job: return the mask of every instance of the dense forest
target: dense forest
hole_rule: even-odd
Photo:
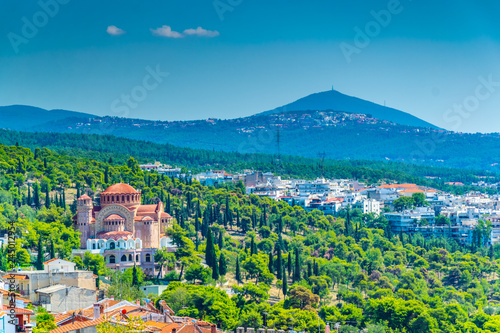
[[[139,162],[144,163],[156,161],[185,167],[182,172],[190,170],[194,173],[211,169],[224,169],[229,172],[240,172],[245,169],[253,169],[265,172],[269,171],[287,178],[292,177],[297,178],[314,179],[320,176],[332,179],[356,179],[372,185],[383,182],[416,183],[420,185],[432,187],[453,193],[461,194],[472,190],[485,191],[492,193],[497,191],[491,189],[487,189],[470,186],[472,182],[483,180],[493,183],[500,182],[500,175],[487,171],[433,167],[398,162],[355,160],[342,159],[338,160],[302,157],[287,155],[256,154],[249,154],[177,147],[169,144],[159,144],[116,137],[108,135],[87,134],[34,133],[0,130],[0,143],[7,145],[19,145],[33,149],[37,147],[46,147],[62,154],[88,158],[103,162],[111,158],[118,163],[126,163],[129,156],[134,156]],[[445,182],[463,182],[466,186],[449,186]]]
[[[165,300],[178,314],[199,318],[215,323],[224,330],[234,330],[237,326],[287,328],[311,332],[324,330],[325,323],[341,323],[340,332],[357,332],[362,328],[371,333],[388,332],[500,332],[500,283],[496,259],[500,254],[500,248],[486,248],[480,243],[465,247],[445,238],[425,239],[419,235],[391,234],[386,219],[346,208],[339,216],[325,216],[319,211],[308,212],[297,206],[292,207],[285,202],[245,194],[243,184],[229,184],[219,187],[208,187],[188,179],[174,179],[139,170],[139,157],[108,158],[109,152],[99,151],[86,155],[76,150],[75,156],[42,148],[1,145],[0,150],[0,228],[5,231],[7,221],[16,220],[16,260],[20,267],[39,266],[46,259],[56,257],[74,260],[79,267],[92,270],[99,275],[99,285],[116,298],[133,300],[142,297],[139,286],[166,280],[171,281],[167,290],[153,301]],[[176,266],[180,269],[166,276],[146,277],[138,266],[121,273],[105,269],[102,257],[88,253],[83,260],[71,257],[71,249],[78,247],[78,234],[72,227],[71,217],[75,210],[74,199],[81,193],[95,194],[115,182],[126,182],[141,191],[144,204],[163,199],[166,211],[175,219],[165,232],[179,248],[174,254],[159,250],[154,258],[158,265]],[[5,270],[5,251],[3,249],[0,263]],[[227,156],[207,153],[207,158],[221,158]],[[88,141],[104,139],[101,137],[89,137]],[[125,145],[124,149],[138,149],[140,142],[134,148]],[[231,297],[221,287],[232,290]],[[70,135],[59,139],[73,140]]]

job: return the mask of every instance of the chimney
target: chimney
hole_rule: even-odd
[[[111,296],[110,299],[113,300],[114,300],[114,296]]]
[[[136,305],[140,306],[140,301],[138,298],[136,301]]]
[[[97,319],[100,318],[101,311],[100,309],[100,305],[96,303],[96,304],[93,305],[93,311],[94,309],[93,315],[93,319]]]
[[[211,333],[216,333],[217,332],[217,328],[216,325],[212,324],[214,325],[211,325]]]
[[[171,332],[172,333],[176,333],[177,329],[176,331],[176,328],[173,328]]]

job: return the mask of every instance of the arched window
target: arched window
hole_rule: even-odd
[[[115,249],[115,244],[116,243],[112,242],[111,241],[109,249],[110,248],[111,249]]]
[[[128,257],[129,261],[133,261],[133,257],[132,254],[131,255],[130,253]]]
[[[126,255],[122,255],[121,260],[121,262],[123,262],[127,261],[127,259]]]
[[[139,255],[136,255],[136,262],[139,262]]]
[[[122,202],[126,201],[125,200],[125,196],[123,194],[122,196]]]
[[[127,195],[127,201],[130,201],[130,195]]]
[[[109,263],[115,263],[116,261],[115,256],[114,255],[110,255],[109,258]]]
[[[150,254],[146,254],[145,259],[146,262],[151,262],[151,255]]]
[[[96,250],[94,249],[96,249],[96,245],[94,242],[92,245],[92,249]]]

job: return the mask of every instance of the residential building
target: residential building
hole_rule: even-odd
[[[91,271],[75,270],[75,263],[59,259],[54,259],[44,262],[44,270],[22,271],[18,271],[9,273],[2,278],[7,279],[13,275],[16,282],[16,288],[21,296],[27,298],[37,306],[40,302],[38,290],[60,284],[60,285],[71,286],[80,289],[88,290],[95,295],[96,287],[96,277]]]

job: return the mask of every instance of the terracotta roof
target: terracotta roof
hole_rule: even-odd
[[[150,221],[154,219],[149,216],[146,216],[141,219],[144,221]]]
[[[424,191],[420,189],[407,189],[400,191],[400,193],[424,193]]]
[[[104,192],[101,193],[106,194],[138,194],[139,192],[137,191],[131,186],[127,184],[122,183],[118,183],[108,187]]]
[[[125,219],[121,216],[117,214],[114,214],[110,215],[103,220],[123,220]]]
[[[54,259],[49,259],[51,260],[46,261],[43,263],[44,265],[59,259],[60,258],[52,258]]]
[[[414,184],[390,184],[388,185],[382,185],[378,187],[380,188],[418,188],[418,185]]]
[[[126,240],[132,237],[132,233],[128,231],[112,231],[108,232],[101,232],[97,233],[96,237],[99,239],[111,239],[115,240],[124,239]]]
[[[17,314],[21,314],[34,315],[34,312],[32,310],[16,307],[15,308],[15,313]],[[10,311],[10,307],[9,306],[4,304],[3,306],[3,310]]]
[[[171,215],[165,212],[162,212],[160,216],[160,217],[165,218],[163,217],[171,218]]]
[[[137,210],[137,212],[140,216],[142,212],[142,215],[149,213],[153,213],[157,211],[159,205],[157,204],[151,204],[149,205],[140,205]]]
[[[65,325],[54,330],[50,331],[50,333],[61,333],[79,330],[80,329],[88,327],[96,326],[105,321],[105,319],[104,318],[100,318],[94,320],[82,322],[76,322],[71,324]]]
[[[30,278],[26,275],[13,273],[10,273],[3,276],[4,279],[10,279],[11,276],[14,276],[14,279],[25,280]]]
[[[91,201],[91,197],[87,196],[89,195],[83,194],[85,195],[81,195],[78,199],[79,200],[90,199]]]

